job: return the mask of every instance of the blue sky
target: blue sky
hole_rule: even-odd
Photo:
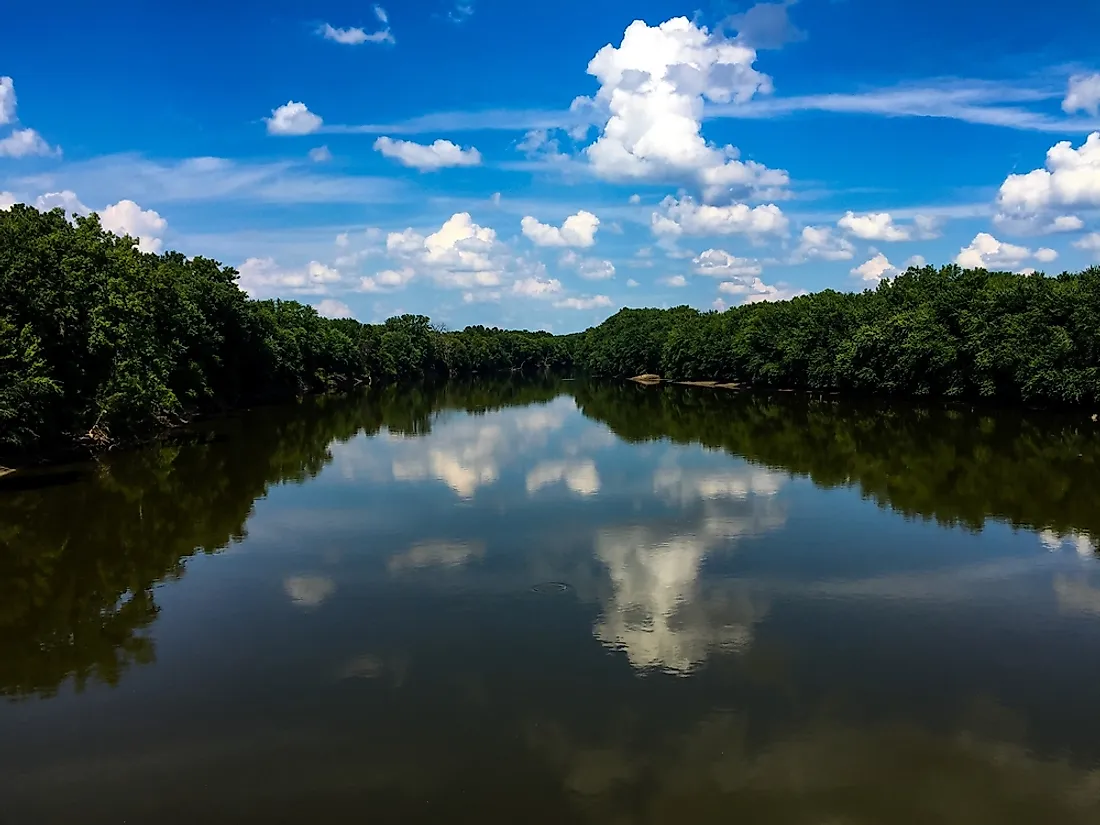
[[[1100,262],[1100,4],[1087,0],[1053,0],[1047,3],[839,0],[762,3],[662,1],[530,4],[489,0],[385,0],[381,3],[209,2],[155,5],[122,0],[103,8],[61,0],[53,5],[47,28],[40,10],[22,3],[6,10],[0,38],[0,208],[17,201],[100,213],[105,226],[140,238],[143,248],[209,255],[240,269],[242,285],[257,297],[287,297],[369,322],[409,310],[459,328],[469,323],[573,331],[595,323],[623,306],[730,306],[826,288],[860,290],[918,260],[1054,273]]]

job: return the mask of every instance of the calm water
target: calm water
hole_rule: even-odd
[[[174,446],[120,456],[33,487],[0,492],[0,823],[198,823],[789,823],[793,825],[1092,823],[1100,822],[1100,556],[1100,429],[1073,419],[849,404],[786,394],[771,398],[698,390],[535,382],[383,392],[249,413]]]

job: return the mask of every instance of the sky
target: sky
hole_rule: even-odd
[[[0,209],[17,202],[99,216],[105,228],[137,238],[142,249],[208,256],[240,270],[240,285],[254,297],[300,299],[326,314],[373,322],[406,312],[425,314],[452,329],[472,324],[569,332],[591,326],[624,306],[723,308],[827,289],[861,291],[922,262],[1052,274],[1100,264],[1100,6],[1095,0],[1050,0],[1040,6],[1003,0],[896,2],[881,0],[792,0],[754,4],[725,0],[575,0],[530,4],[502,0],[238,1],[153,4],[123,0],[105,6],[55,0],[47,28],[36,6],[12,3],[0,16]]]

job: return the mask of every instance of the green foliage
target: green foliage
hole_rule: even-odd
[[[677,443],[696,443],[747,459],[754,463],[810,478],[819,488],[857,486],[864,496],[905,515],[980,530],[989,519],[1002,519],[1024,529],[1100,535],[1100,511],[1096,510],[1093,478],[1100,468],[1100,433],[1091,422],[1082,423],[1078,416],[985,410],[936,404],[930,406],[783,393],[733,393],[677,386],[643,387],[628,383],[586,382],[575,385],[578,406],[585,416],[606,423],[618,436],[633,443],[667,438]]]
[[[572,362],[572,338],[473,327],[458,333],[438,331],[425,316],[404,315],[379,325],[322,318],[313,308],[294,301],[252,301],[237,285],[238,272],[211,260],[172,252],[161,255],[140,253],[133,240],[104,231],[95,215],[70,223],[60,209],[44,213],[22,204],[0,213],[0,453],[51,453],[82,445],[94,447],[144,439],[200,413],[374,382],[447,375],[568,368]]]
[[[913,269],[871,291],[850,295],[828,290],[789,301],[746,305],[721,313],[700,313],[683,306],[669,310],[624,310],[588,332],[577,350],[577,366],[594,375],[625,377],[648,372],[679,380],[720,380],[762,387],[874,393],[884,395],[988,399],[1015,405],[1100,405],[1100,267],[1055,278],[949,267]]]

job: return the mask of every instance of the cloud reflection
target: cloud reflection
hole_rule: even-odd
[[[464,565],[473,560],[483,558],[486,546],[480,542],[461,542],[427,541],[416,543],[404,552],[390,558],[388,568],[391,572],[434,567],[456,567]]]
[[[293,604],[301,607],[310,608],[320,606],[335,590],[335,583],[331,578],[323,576],[293,576],[285,579],[283,584],[284,590]]]
[[[599,492],[601,484],[594,460],[589,459],[580,461],[553,461],[541,462],[526,475],[526,488],[528,493],[533,494],[543,487],[563,481],[568,489],[581,496],[592,496]]]
[[[777,529],[785,523],[785,512],[773,496],[783,482],[783,476],[755,470],[740,473],[687,475],[658,470],[654,480],[654,491],[669,494],[686,504],[691,498],[702,499],[702,516],[692,527],[644,525],[600,530],[596,538],[596,554],[609,573],[612,588],[594,632],[608,646],[625,651],[633,667],[685,674],[691,672],[714,650],[744,651],[752,644],[753,626],[767,615],[768,602],[739,582],[727,580],[706,584],[700,581],[704,559],[714,550],[728,548],[736,539]]]

